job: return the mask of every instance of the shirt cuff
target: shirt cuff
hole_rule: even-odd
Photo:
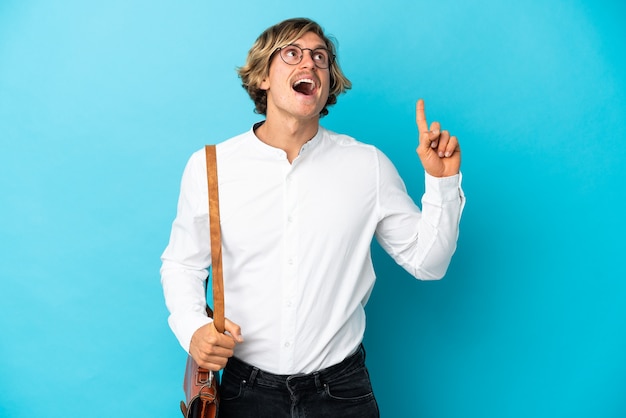
[[[461,187],[462,179],[462,173],[453,176],[445,177],[435,177],[425,172],[425,193],[424,198],[431,202],[446,202],[457,201],[464,198],[464,194]]]
[[[189,348],[192,336],[200,327],[212,322],[212,319],[201,315],[195,315],[185,318],[187,319],[180,321],[182,326],[176,326],[175,321],[171,316],[170,319],[170,325],[182,348],[189,354]]]

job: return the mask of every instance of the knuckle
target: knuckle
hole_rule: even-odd
[[[219,370],[214,363],[212,363],[208,361],[206,361],[202,367],[206,368],[207,369],[212,371],[216,371]]]

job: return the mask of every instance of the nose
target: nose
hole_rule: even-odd
[[[310,68],[314,69],[317,68],[314,61],[312,56],[313,54],[313,50],[306,48],[308,49],[302,49],[302,55],[303,53],[302,59],[300,65],[305,68]]]

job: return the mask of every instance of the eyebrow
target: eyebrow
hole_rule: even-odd
[[[318,44],[318,45],[311,49],[315,50],[319,49],[323,49],[329,51],[329,48],[324,44]],[[294,42],[289,45],[294,45],[300,47],[302,50],[303,46],[297,42]]]

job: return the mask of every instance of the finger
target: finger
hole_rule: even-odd
[[[199,336],[199,333],[195,333],[192,337],[190,348],[195,348],[199,352],[203,353],[206,355],[231,356],[236,343],[231,336],[218,333],[217,331],[213,330],[214,331]]]
[[[195,359],[199,366],[212,371],[216,372],[222,369],[226,366],[228,362],[228,358],[216,357],[205,358]]]
[[[216,361],[216,359],[221,358],[227,359],[234,355],[234,341],[232,341],[232,338],[229,338],[232,345],[233,346],[229,348],[218,344],[213,345],[205,344],[198,346],[196,352],[200,358],[206,361]]]
[[[441,159],[445,156],[446,150],[450,139],[450,135],[448,131],[444,130],[445,131],[442,131],[439,139],[438,150],[438,155]]]
[[[190,353],[196,361],[201,366],[215,371],[219,370],[225,366],[229,358],[234,355],[233,349],[226,349],[217,345],[212,345],[205,342],[196,343],[192,340],[189,350]],[[234,342],[231,337],[224,337],[231,340],[231,343],[234,347]]]
[[[423,99],[418,99],[416,106],[416,121],[418,128],[419,133],[428,132],[428,125],[426,120],[425,111],[425,105]]]
[[[214,346],[215,347],[220,347],[226,350],[232,351],[235,347],[237,343],[237,341],[231,335],[225,334],[220,334],[218,337],[217,341]]]
[[[231,321],[227,319],[225,319],[225,331],[229,333],[235,340],[238,343],[242,343],[244,340],[242,335],[240,326]]]
[[[437,148],[439,144],[439,139],[441,131],[440,128],[440,123],[438,122],[433,122],[430,126],[430,132],[429,130],[430,138],[430,144],[431,148]]]
[[[231,350],[235,347],[236,343],[232,336],[220,333],[216,328],[213,322],[206,325],[206,331],[199,336],[201,337],[198,343],[203,351],[210,353],[216,353],[217,347],[222,347],[227,350]],[[192,339],[193,342],[193,336]]]
[[[451,136],[445,150],[444,156],[447,157],[451,157],[456,152],[460,152],[460,150],[458,140],[456,136]]]

